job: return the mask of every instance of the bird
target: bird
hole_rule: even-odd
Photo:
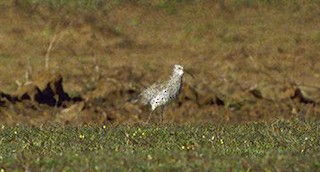
[[[172,74],[169,80],[162,82],[158,82],[152,85],[140,93],[138,98],[143,105],[148,105],[148,103],[151,107],[151,111],[149,114],[148,118],[147,123],[150,121],[152,113],[157,109],[160,107],[162,107],[161,117],[161,121],[163,121],[163,114],[165,106],[167,105],[174,100],[177,99],[181,91],[184,72],[184,69],[182,65],[178,64],[174,65]]]

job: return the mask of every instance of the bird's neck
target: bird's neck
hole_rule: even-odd
[[[172,73],[174,74],[171,76],[171,80],[173,81],[177,81],[182,80],[183,74]]]

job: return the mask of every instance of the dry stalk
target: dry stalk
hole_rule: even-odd
[[[283,83],[277,79],[276,78],[272,76],[267,72],[266,71],[263,66],[264,65],[262,65],[255,60],[252,56],[249,56],[249,59],[253,62],[254,66],[258,71],[262,73],[270,79],[276,82],[277,83]]]
[[[30,79],[30,74],[32,74],[32,68],[31,64],[30,57],[27,57],[27,62],[25,72],[25,83],[29,83]]]
[[[99,80],[101,75],[100,74],[100,67],[99,67],[97,58],[95,54],[93,56],[93,60],[94,68],[95,76],[93,78],[94,83],[95,82]]]
[[[55,43],[57,35],[57,32],[55,32],[51,40],[48,48],[46,52],[45,59],[45,69],[48,70],[49,68],[50,54],[54,43]]]

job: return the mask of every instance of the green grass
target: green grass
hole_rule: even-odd
[[[118,171],[177,171],[214,171],[224,171],[228,170],[237,171],[288,171],[317,171],[320,167],[320,121],[279,121],[272,123],[256,123],[233,125],[154,125],[119,126],[107,127],[96,126],[76,127],[69,126],[63,127],[48,126],[44,127],[25,127],[21,126],[13,127],[4,126],[0,131],[0,170],[5,171],[22,170],[41,171],[45,170],[52,171],[103,171],[107,170]]]

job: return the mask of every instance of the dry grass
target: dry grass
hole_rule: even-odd
[[[213,94],[223,97],[228,107],[242,105],[246,108],[238,113],[252,113],[255,120],[260,113],[267,117],[272,106],[285,116],[291,116],[294,109],[312,116],[318,116],[318,110],[305,105],[290,101],[282,103],[265,101],[254,104],[247,103],[249,89],[255,88],[262,90],[267,99],[278,99],[292,83],[318,87],[320,63],[318,62],[320,41],[319,1],[244,1],[238,2],[226,0],[223,9],[221,2],[201,1],[114,1],[97,5],[98,1],[92,1],[92,3],[69,1],[52,1],[52,5],[41,1],[32,2],[26,1],[14,1],[2,2],[1,7],[0,22],[1,26],[0,31],[0,88],[6,92],[14,92],[17,88],[16,81],[24,83],[26,70],[33,75],[45,69],[45,58],[51,41],[50,60],[50,71],[59,71],[64,77],[64,85],[67,91],[72,94],[88,95],[98,87],[106,88],[106,82],[112,80],[127,88],[131,87],[138,90],[159,79],[165,79],[171,72],[171,68],[173,64],[179,63],[190,69],[196,75],[195,79],[186,77],[185,81],[200,94]],[[217,107],[211,107],[202,113],[203,119],[212,116],[223,121],[233,117],[234,113],[228,109],[217,110]],[[169,114],[182,113],[189,110],[169,108]],[[195,110],[190,112],[197,112],[198,108],[190,108]],[[192,118],[193,114],[188,114],[187,118]],[[100,82],[95,79],[103,76]],[[248,115],[243,120],[252,118]],[[286,95],[282,97],[291,97]]]

